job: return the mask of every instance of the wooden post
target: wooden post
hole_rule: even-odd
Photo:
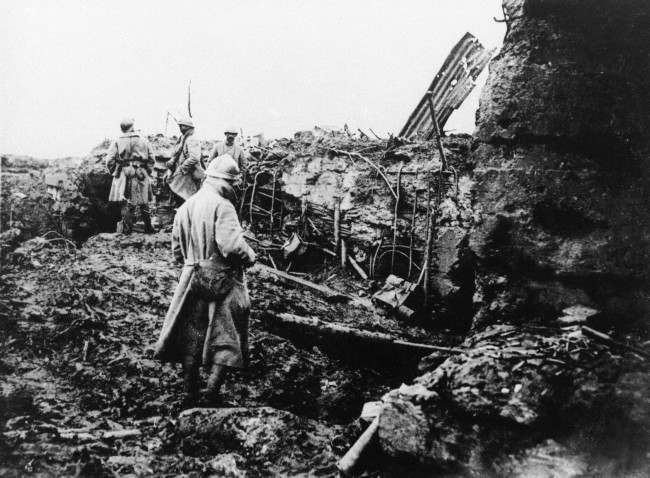
[[[275,199],[276,189],[276,183],[277,169],[275,169],[273,173],[273,180],[272,195],[271,200],[270,215],[269,234],[273,234],[274,212]]]
[[[340,199],[337,195],[334,198],[334,215],[333,222],[335,250],[338,254],[340,243],[340,203]]]
[[[347,265],[347,248],[346,244],[344,240],[341,240],[341,246],[340,255],[341,265],[342,269],[345,269]]]
[[[441,131],[439,125],[437,121],[433,102],[432,98],[433,92],[429,91],[428,99],[428,103],[431,115],[432,116],[433,130],[435,132],[436,140],[437,147],[441,158],[442,168],[440,168],[444,171],[446,171],[448,167],[446,158],[442,144],[441,137]]]
[[[425,232],[426,230],[426,238],[423,265],[417,283],[419,285],[423,279],[424,281],[423,285],[425,308],[429,306],[430,300],[430,277],[429,273],[431,249],[431,245],[433,234],[433,218],[431,212],[431,199],[432,177],[431,168],[428,169],[427,176],[427,190],[426,223]]]
[[[412,271],[413,255],[413,248],[415,229],[416,218],[418,202],[417,177],[418,170],[416,170],[415,180],[414,198],[412,211],[412,215],[410,231],[409,246],[409,261],[408,274],[409,280]]]
[[[249,209],[249,214],[250,226],[252,230],[254,230],[253,223],[253,210],[254,200],[256,189],[257,183],[257,179],[261,171],[254,176],[254,178],[251,195]]]
[[[394,262],[395,252],[397,237],[397,227],[398,211],[400,200],[401,179],[402,169],[405,164],[401,161],[397,172],[396,191],[396,195],[394,211],[393,224],[393,238],[391,260],[391,273],[393,273],[394,267]]]

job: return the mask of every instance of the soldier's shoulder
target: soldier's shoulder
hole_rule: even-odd
[[[201,146],[201,142],[199,139],[192,136],[190,136],[186,139],[185,144],[185,146],[195,148],[193,147]]]

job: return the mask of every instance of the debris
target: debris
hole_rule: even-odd
[[[350,263],[362,279],[367,280],[368,280],[368,276],[367,274],[350,254],[349,256],[348,254],[347,258]]]
[[[261,270],[277,277],[281,279],[301,286],[307,288],[320,294],[332,301],[349,301],[351,298],[345,294],[336,291],[326,286],[322,285],[297,277],[294,275],[278,270],[269,267],[259,263],[256,267],[260,268]]]
[[[116,430],[104,432],[102,435],[102,439],[106,440],[117,439],[124,439],[129,438],[136,437],[141,435],[141,431],[137,429],[126,429],[124,430]]]
[[[350,476],[359,462],[365,451],[376,435],[379,424],[379,416],[377,416],[354,444],[342,458],[338,461],[337,466],[338,470],[345,476]]]
[[[386,346],[398,350],[403,350],[411,353],[420,354],[424,354],[434,352],[444,352],[450,354],[464,353],[463,349],[448,347],[444,347],[421,343],[408,342],[380,332],[372,332],[353,328],[333,323],[329,323],[316,318],[303,317],[293,314],[281,313],[279,314],[268,314],[264,317],[276,330],[284,328],[315,332],[319,335],[352,339],[367,345],[373,344]]]
[[[434,108],[439,127],[443,128],[452,112],[459,107],[475,86],[475,81],[488,63],[495,50],[486,50],[472,34],[466,33],[463,37],[453,48],[427,90],[425,94],[411,114],[398,136],[409,139],[419,134],[423,134],[430,138],[433,131],[432,117],[428,104],[428,98],[432,98]]]
[[[557,319],[558,323],[565,325],[573,325],[585,323],[592,317],[600,313],[599,311],[582,305],[576,305],[566,308],[562,311],[565,315],[562,316]]]
[[[367,422],[370,422],[379,415],[382,405],[382,401],[374,401],[370,402],[366,402],[363,406],[361,414],[360,419]]]
[[[598,340],[611,346],[624,349],[632,352],[646,359],[650,358],[650,353],[640,348],[628,345],[621,342],[616,341],[608,335],[604,333],[591,328],[587,326],[582,326],[581,329],[584,334]]]
[[[418,285],[416,285],[392,274],[387,277],[382,288],[373,295],[373,300],[386,306],[392,311],[398,311],[403,316],[408,319],[414,314],[414,311],[404,305]]]

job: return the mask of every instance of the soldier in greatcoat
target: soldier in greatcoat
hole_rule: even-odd
[[[232,184],[239,175],[239,168],[231,156],[225,155],[208,166],[202,187],[177,210],[173,226],[172,239],[173,256],[182,269],[156,348],[156,356],[163,361],[183,363],[185,387],[184,407],[196,405],[199,389],[199,369],[202,364],[209,372],[206,394],[207,399],[213,402],[217,399],[221,385],[229,368],[242,368],[247,363],[248,349],[248,326],[250,303],[244,272],[256,259],[255,253],[245,240],[235,206],[235,193]]]
[[[106,163],[109,173],[113,176],[108,201],[120,203],[121,211],[121,223],[118,223],[118,231],[129,235],[133,229],[133,220],[134,214],[139,213],[145,225],[145,234],[154,232],[151,222],[149,205],[153,199],[151,183],[151,173],[155,158],[151,144],[138,132],[134,130],[134,121],[131,117],[121,121],[120,127],[123,133],[110,147],[106,157]]]

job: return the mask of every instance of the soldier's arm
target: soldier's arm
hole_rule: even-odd
[[[215,241],[221,254],[227,259],[237,258],[246,264],[251,264],[255,262],[256,256],[252,248],[247,244],[234,207],[230,202],[225,202],[217,209],[217,219],[215,223]]]
[[[187,174],[191,172],[196,166],[200,162],[201,156],[201,145],[199,141],[192,138],[187,138],[186,144],[188,155],[186,160],[182,163],[181,167],[181,171],[183,174]]]
[[[105,163],[107,168],[112,175],[119,162],[119,153],[117,141],[111,144],[105,158]]]
[[[218,142],[215,142],[215,143],[208,158],[208,163],[209,163],[215,158],[218,156]]]
[[[151,176],[153,172],[153,167],[155,163],[155,154],[153,150],[153,148],[150,142],[146,140],[145,141],[146,143],[148,156],[146,164],[146,168],[149,175]]]
[[[182,251],[181,240],[181,232],[179,215],[176,214],[173,225],[172,234],[172,256],[175,262],[180,265],[184,265],[184,259]]]

